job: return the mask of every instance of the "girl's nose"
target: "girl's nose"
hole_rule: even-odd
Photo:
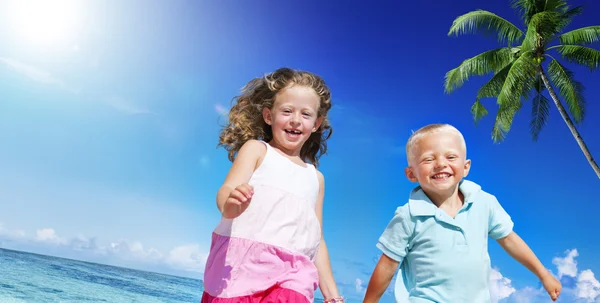
[[[295,115],[292,115],[291,119],[291,123],[296,124],[298,124],[300,120],[300,118],[298,114],[293,114]]]

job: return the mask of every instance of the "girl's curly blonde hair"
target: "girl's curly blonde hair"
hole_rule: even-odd
[[[328,151],[326,142],[332,134],[332,129],[327,118],[327,114],[331,107],[331,94],[323,79],[317,75],[309,72],[296,70],[288,68],[281,68],[262,77],[253,79],[242,88],[242,94],[234,99],[228,117],[228,124],[224,126],[220,134],[218,146],[223,146],[228,152],[229,161],[234,161],[236,155],[244,143],[252,139],[262,140],[268,143],[273,137],[271,128],[263,119],[262,112],[265,107],[272,109],[277,94],[284,89],[294,85],[298,85],[312,88],[320,98],[318,114],[323,120],[318,130],[312,133],[301,149],[300,156],[303,160],[318,166],[318,159]]]

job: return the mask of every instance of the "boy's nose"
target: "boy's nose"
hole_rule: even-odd
[[[445,159],[441,158],[438,158],[435,162],[435,166],[438,167],[444,167],[446,166],[446,162]]]

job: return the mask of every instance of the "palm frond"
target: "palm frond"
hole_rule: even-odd
[[[552,82],[558,89],[559,93],[568,105],[569,111],[572,115],[576,123],[580,123],[584,119],[585,113],[585,100],[583,94],[584,86],[573,78],[573,73],[562,65],[557,60],[552,60],[549,65],[548,70],[549,77]]]
[[[580,28],[564,33],[558,37],[562,44],[570,45],[574,45],[581,44],[579,45],[591,44],[600,41],[600,26],[590,26],[588,27]]]
[[[544,11],[536,14],[532,16],[527,28],[527,31],[523,40],[522,49],[524,51],[530,51],[539,52],[561,31],[562,27],[562,20],[558,12]]]
[[[533,61],[535,55],[530,52],[526,52],[519,57],[512,65],[509,70],[503,85],[498,96],[497,102],[499,107],[492,133],[493,140],[497,142],[503,140],[510,129],[515,115],[522,106],[521,98],[527,98],[529,93],[535,86],[536,69],[537,65]]]
[[[536,80],[535,89],[537,94],[532,101],[532,112],[530,124],[530,130],[534,141],[537,141],[542,128],[545,126],[549,115],[550,102],[543,94],[544,85],[541,79],[540,75],[538,75]]]
[[[565,12],[561,14],[561,17],[560,28],[563,29],[569,24],[570,24],[573,18],[574,17],[583,13],[583,6],[579,6],[572,9],[570,9]]]
[[[511,49],[506,47],[488,51],[463,61],[458,67],[453,69],[446,73],[445,78],[445,90],[447,94],[462,86],[471,76],[481,76],[501,69],[508,64],[509,64],[513,57],[513,53]]]
[[[564,12],[568,10],[569,7],[566,0],[538,0],[538,3],[541,3],[543,6],[542,11]]]
[[[498,110],[495,122],[492,129],[492,138],[494,142],[499,142],[504,140],[512,125],[514,118],[516,114],[520,109],[522,105],[519,101],[518,103],[514,104],[509,104],[501,105]]]
[[[513,0],[511,6],[517,10],[520,16],[521,15],[522,17],[525,25],[527,25],[528,24],[532,16],[538,12],[541,11],[541,7],[538,2],[540,2],[536,0]]]
[[[487,115],[487,111],[479,101],[484,98],[496,97],[501,93],[502,89],[513,63],[510,63],[501,70],[495,74],[490,80],[479,89],[477,95],[475,104],[471,107],[471,112],[473,115],[476,125],[480,119]]]
[[[484,98],[497,97],[500,93],[510,70],[513,64],[509,64],[498,72],[486,83],[479,89],[476,99],[480,100]]]
[[[498,41],[502,43],[506,41],[510,45],[511,45],[518,41],[523,36],[523,32],[517,27],[508,21],[490,12],[482,10],[476,10],[457,17],[454,21],[449,31],[448,35],[456,35],[472,33],[479,31],[486,33],[496,33],[498,36]]]
[[[520,97],[527,97],[529,92],[534,88],[537,70],[536,69],[538,65],[534,62],[534,54],[527,52],[520,56],[512,65],[509,70],[503,85],[499,93],[497,102],[500,106],[504,105],[520,103]]]
[[[574,45],[562,45],[556,47],[557,51],[566,59],[570,62],[579,64],[585,66],[589,68],[593,71],[600,67],[600,51],[590,48],[584,46]]]
[[[530,22],[534,15],[541,12],[550,11],[562,13],[568,11],[568,6],[566,0],[512,0],[512,7],[516,9],[520,14],[523,18],[525,25],[528,26]]]
[[[485,116],[489,113],[488,112],[487,110],[479,100],[478,100],[472,105],[471,110],[471,112],[473,116],[475,124],[477,124],[479,120],[480,120]]]

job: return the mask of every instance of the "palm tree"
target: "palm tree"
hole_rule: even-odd
[[[487,51],[464,61],[445,75],[445,90],[448,94],[460,87],[472,76],[493,74],[490,80],[479,89],[471,111],[476,123],[488,113],[480,99],[493,97],[497,99],[498,110],[492,132],[492,139],[496,142],[502,141],[510,130],[515,114],[519,111],[526,100],[532,100],[532,112],[530,126],[532,137],[535,142],[541,130],[546,123],[549,114],[550,100],[542,93],[546,90],[593,169],[600,179],[600,170],[575,126],[574,121],[581,124],[585,115],[585,103],[582,84],[574,79],[573,73],[555,58],[559,56],[568,62],[583,65],[593,71],[600,67],[600,51],[586,46],[600,40],[600,26],[590,26],[562,33],[574,16],[581,14],[583,7],[570,8],[566,0],[512,0],[512,7],[521,14],[525,27],[524,32],[508,21],[488,11],[476,10],[457,17],[452,24],[448,35],[459,35],[481,31],[496,34],[500,43],[506,43],[505,47]],[[558,95],[566,102],[566,110]]]

